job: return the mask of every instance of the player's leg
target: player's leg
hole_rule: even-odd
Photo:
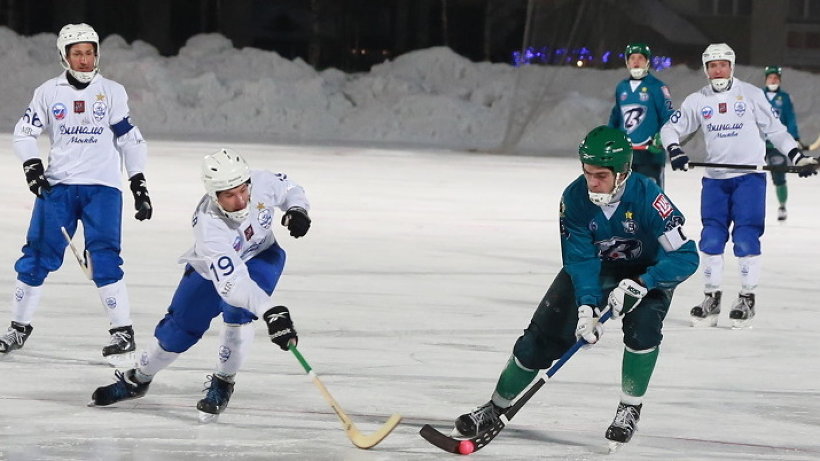
[[[771,177],[779,204],[777,217],[779,221],[785,221],[788,217],[786,205],[788,197],[788,190],[785,172],[771,172]],[[788,165],[787,157],[774,148],[767,146],[766,155],[767,164],[772,166],[781,165]]]
[[[730,312],[730,317],[733,321],[733,327],[741,328],[749,325],[755,314],[755,291],[759,282],[761,271],[761,248],[760,239],[765,229],[766,180],[764,173],[746,175],[736,178],[739,184],[732,197],[732,205],[734,225],[732,235],[735,256],[739,259],[739,265],[741,281],[741,291]]]
[[[11,324],[6,333],[0,336],[0,353],[7,353],[22,347],[33,331],[31,323],[40,302],[43,282],[49,273],[56,270],[62,265],[64,252],[67,245],[59,227],[64,226],[68,229],[76,229],[76,217],[73,196],[69,191],[73,186],[56,185],[42,197],[35,200],[25,244],[22,249],[23,254],[16,262],[14,268],[17,273],[11,308]]]
[[[702,178],[701,212],[702,230],[699,245],[701,253],[701,263],[704,280],[704,300],[699,304],[693,307],[690,312],[693,326],[715,326],[720,309],[722,276],[723,272],[723,253],[729,237],[731,195],[734,185],[732,180]]]
[[[198,402],[197,407],[200,412],[200,422],[212,422],[227,406],[234,390],[236,375],[241,368],[249,353],[255,330],[251,322],[257,318],[250,311],[227,304],[220,302],[223,316],[223,323],[219,334],[218,358],[214,373],[208,377],[205,397]],[[286,257],[285,251],[275,244],[246,263],[250,277],[262,290],[271,295],[282,273]]]
[[[186,351],[198,341],[209,327],[211,320],[221,312],[220,305],[221,299],[214,289],[213,284],[196,273],[191,267],[187,266],[183,276],[174,294],[167,313],[155,328],[154,339],[140,356],[137,366],[125,373],[116,373],[117,381],[112,384],[98,388],[92,395],[92,405],[108,405],[119,401],[141,397],[147,392],[149,384],[157,373],[174,362],[182,352]]]
[[[629,442],[637,428],[644,397],[648,387],[657,359],[662,338],[662,325],[672,299],[672,290],[652,289],[643,299],[638,307],[624,316],[622,323],[624,335],[624,349],[622,365],[622,393],[615,417],[605,434],[606,438],[612,441],[622,443]]]
[[[499,377],[490,401],[470,412],[460,416],[455,422],[455,430],[463,436],[471,437],[491,427],[503,411],[533,380],[538,374],[539,370],[547,368],[576,342],[575,329],[577,322],[577,309],[574,297],[574,288],[570,277],[563,269],[557,275],[536,310],[528,327],[515,343],[512,354]]]

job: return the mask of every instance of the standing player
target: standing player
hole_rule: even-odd
[[[14,129],[14,152],[22,161],[28,187],[36,197],[22,257],[14,264],[17,275],[12,306],[11,326],[0,339],[0,353],[6,354],[22,347],[33,331],[32,318],[39,304],[44,281],[48,274],[61,266],[67,243],[61,231],[63,226],[72,237],[82,221],[86,249],[92,270],[89,276],[98,288],[100,298],[110,323],[110,342],[101,352],[113,365],[133,359],[135,344],[128,296],[121,266],[121,223],[122,219],[121,164],[125,164],[135,202],[136,220],[150,219],[153,211],[144,176],[147,148],[139,129],[130,122],[126,91],[121,85],[99,74],[99,36],[88,24],[69,24],[61,29],[57,39],[57,47],[65,72],[37,87],[30,104]],[[38,148],[37,138],[45,131],[51,140],[48,167],[44,167]]]
[[[767,99],[775,110],[781,122],[786,126],[787,130],[798,143],[801,149],[807,150],[807,146],[801,143],[795,114],[790,95],[781,89],[782,68],[778,66],[767,66],[764,70],[765,85],[763,89]],[[786,206],[788,195],[788,190],[785,172],[772,172],[771,175],[779,205],[777,217],[779,221],[785,221],[788,216]],[[771,142],[766,141],[766,162],[770,165],[786,165],[788,161],[785,155],[776,149]]]
[[[700,128],[705,138],[707,163],[765,165],[765,137],[781,152],[787,152],[789,161],[798,166],[816,165],[816,160],[801,153],[797,143],[788,132],[759,88],[733,77],[735,54],[726,43],[710,44],[702,55],[703,69],[710,83],[686,98],[681,107],[661,130],[663,144],[669,153],[672,169],[687,170],[689,159],[679,145],[680,139]],[[755,314],[755,291],[761,275],[761,251],[760,236],[764,233],[766,174],[748,170],[707,168],[702,179],[701,210],[702,230],[700,243],[705,281],[705,300],[691,310],[693,326],[715,326],[720,309],[724,250],[731,231],[734,254],[739,260],[741,290],[729,313],[734,328],[743,328],[750,324]],[[799,175],[817,174],[813,170]]]
[[[594,344],[604,332],[597,318],[607,306],[612,309],[613,317],[622,319],[624,349],[622,361],[622,392],[615,418],[604,434],[611,442],[628,443],[636,429],[642,406],[642,402],[658,357],[662,325],[672,299],[674,288],[697,270],[698,257],[694,242],[687,239],[683,231],[684,217],[654,182],[642,175],[631,175],[632,146],[623,132],[602,125],[592,130],[581,143],[579,151],[583,175],[566,187],[561,199],[560,220],[563,266],[537,308],[528,327],[515,343],[512,355],[498,380],[491,400],[475,410],[459,417],[455,423],[456,430],[467,438],[490,429],[512,402],[533,380],[541,370],[549,367],[580,338]]]
[[[223,149],[202,159],[202,179],[207,193],[198,204],[193,216],[194,246],[179,259],[187,265],[165,316],[157,325],[154,335],[156,339],[142,355],[138,367],[124,372],[115,372],[117,380],[114,384],[98,388],[93,394],[91,405],[101,406],[144,396],[155,374],[167,367],[182,353],[198,342],[209,327],[212,319],[222,313],[223,321],[219,338],[218,361],[205,397],[197,403],[201,422],[214,421],[227,405],[234,389],[234,378],[246,357],[254,336],[252,321],[262,315],[268,326],[271,340],[286,351],[290,342],[296,345],[297,337],[288,309],[283,306],[271,306],[271,296],[284,267],[285,253],[274,237],[272,230],[274,207],[286,211],[281,222],[288,227],[291,236],[298,238],[306,235],[311,222],[308,216],[309,205],[302,188],[280,173],[251,170],[243,158],[229,150]]]
[[[652,178],[662,189],[664,185],[664,169],[666,156],[662,148],[654,142],[661,127],[669,118],[674,111],[668,87],[649,72],[650,67],[651,53],[649,46],[642,43],[632,43],[627,45],[624,55],[630,77],[619,82],[615,90],[615,103],[611,113],[608,125],[621,130],[626,133],[634,147],[632,170]]]

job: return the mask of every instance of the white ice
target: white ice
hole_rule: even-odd
[[[376,430],[394,411],[403,414],[404,422],[378,446],[368,451],[357,449],[346,438],[338,420],[294,358],[269,342],[260,323],[252,354],[240,374],[230,405],[217,424],[199,425],[195,405],[216,360],[216,327],[171,367],[158,374],[146,397],[103,408],[86,407],[94,388],[113,382],[113,370],[101,362],[100,349],[107,340],[107,324],[94,288],[71,259],[49,278],[29,343],[0,363],[0,460],[157,460],[161,459],[428,460],[452,457],[417,436],[425,422],[447,431],[454,417],[487,400],[513,345],[561,264],[557,224],[559,194],[580,170],[572,152],[561,158],[532,158],[443,151],[233,144],[256,167],[286,172],[305,187],[312,202],[313,227],[306,237],[294,241],[281,227],[277,234],[288,254],[288,264],[272,301],[290,306],[300,335],[300,349],[329,390],[365,434]],[[818,311],[816,190],[818,178],[790,178],[790,218],[785,224],[776,223],[774,194],[770,193],[764,248],[764,274],[758,294],[758,314],[752,330],[729,330],[725,310],[717,329],[690,329],[687,312],[702,297],[699,274],[679,286],[665,325],[662,352],[645,402],[639,433],[620,452],[609,456],[603,435],[618,403],[622,343],[619,323],[611,322],[601,343],[578,353],[526,406],[494,442],[473,456],[477,459],[646,460],[811,460],[820,458],[820,370],[815,349],[820,320]],[[202,191],[198,176],[198,160],[219,145],[197,142],[151,141],[148,179],[156,211],[151,221],[134,221],[130,194],[126,194],[123,256],[139,345],[147,345],[182,272],[174,260],[191,244],[190,214]],[[6,180],[4,218],[0,225],[0,278],[9,299],[15,274],[12,267],[22,245],[33,200],[24,183],[19,162],[11,152],[9,135],[0,135],[0,173]],[[698,237],[699,171],[669,172],[667,190],[688,217],[688,234]],[[724,289],[729,302],[738,288],[735,260],[729,256]]]

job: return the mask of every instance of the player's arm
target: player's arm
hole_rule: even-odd
[[[122,86],[114,83],[111,88],[110,128],[114,136],[116,147],[121,154],[129,180],[129,187],[134,198],[135,218],[140,221],[150,219],[153,213],[153,207],[147,187],[147,183],[144,172],[147,159],[147,145],[138,127],[133,124],[130,120],[127,94]]]
[[[603,296],[599,278],[601,267],[601,261],[597,253],[592,234],[578,210],[579,206],[569,201],[565,195],[562,199],[559,220],[563,266],[572,280],[575,291],[575,298],[579,306],[584,305],[597,306],[601,305]]]
[[[654,288],[673,288],[691,276],[697,269],[699,262],[699,258],[694,241],[690,240],[685,229],[685,219],[683,215],[659,188],[650,194],[654,196],[647,197],[648,201],[644,215],[649,216],[648,225],[655,235],[660,246],[657,263],[647,269],[646,273],[640,276],[640,280],[643,286],[650,290]]]
[[[201,256],[208,270],[208,276],[220,297],[227,303],[233,306],[246,309],[258,318],[271,306],[270,296],[256,284],[251,278],[246,265],[229,243],[222,232],[211,230],[198,230],[194,229],[197,236],[196,253]]]
[[[282,225],[288,228],[290,235],[296,238],[304,236],[308,231],[311,224],[311,220],[309,216],[310,205],[303,188],[299,185],[288,178],[286,174],[282,173],[268,173],[274,191],[275,201],[275,206],[284,212],[281,222]]]
[[[37,139],[48,124],[48,112],[43,101],[42,87],[35,91],[34,97],[15,126],[13,134],[13,149],[16,155],[23,163],[23,168],[28,188],[37,196],[41,197],[43,193],[51,188],[50,184],[45,177],[45,167],[40,157]]]
[[[669,156],[671,167],[675,170],[688,170],[689,159],[681,147],[680,143],[680,139],[690,134],[699,128],[699,119],[695,110],[697,93],[686,98],[680,109],[674,112],[660,130],[661,142]]]

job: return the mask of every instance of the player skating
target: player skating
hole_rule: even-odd
[[[291,236],[298,238],[307,234],[311,222],[308,216],[309,205],[302,187],[291,181],[284,174],[250,169],[241,156],[226,148],[204,158],[202,164],[202,179],[207,192],[197,206],[193,216],[194,246],[179,259],[186,264],[183,276],[173,296],[167,313],[154,330],[155,339],[141,355],[138,366],[123,373],[116,372],[117,382],[97,389],[92,396],[92,405],[101,406],[144,396],[154,376],[197,342],[208,329],[212,319],[222,314],[217,364],[204,398],[197,403],[201,421],[206,422],[214,419],[225,409],[233,392],[235,376],[246,357],[254,336],[253,320],[262,317],[268,328],[271,340],[284,351],[298,340],[288,308],[273,305],[270,297],[284,268],[285,253],[273,235],[274,208],[284,211],[281,223],[289,229]]]
[[[809,148],[800,141],[800,137],[793,105],[789,94],[781,88],[782,68],[778,66],[767,66],[764,70],[765,83],[763,90],[766,97],[776,111],[780,120],[798,144],[801,150],[805,151]],[[783,172],[771,171],[771,177],[779,204],[777,217],[778,221],[785,221],[788,216],[787,208],[788,190],[786,174]],[[787,157],[773,146],[771,142],[766,141],[766,161],[768,165],[788,165]]]
[[[625,47],[624,56],[630,77],[619,82],[615,89],[615,103],[612,109],[608,125],[621,130],[626,133],[634,147],[632,167],[633,172],[637,172],[649,177],[663,188],[664,184],[664,171],[666,156],[662,148],[654,142],[662,125],[666,122],[674,111],[668,87],[660,80],[650,73],[651,53],[649,46],[643,43],[630,43]]]
[[[605,432],[605,437],[613,443],[628,443],[636,430],[645,394],[659,353],[663,320],[669,308],[675,287],[695,272],[699,259],[694,243],[687,239],[683,230],[685,218],[655,183],[643,175],[631,175],[632,146],[623,132],[602,125],[591,131],[580,144],[579,151],[583,175],[566,187],[561,199],[560,220],[563,266],[538,306],[528,327],[515,343],[512,355],[498,380],[490,401],[455,420],[455,434],[470,438],[490,430],[502,414],[543,369],[547,368],[581,338],[590,343],[596,343],[603,333],[598,317],[605,308],[611,309],[613,318],[622,319],[624,350],[622,360],[622,392],[614,420]]]
[[[765,138],[781,152],[787,152],[789,161],[796,166],[816,166],[817,160],[802,154],[797,143],[778,119],[775,111],[758,88],[734,77],[735,53],[726,43],[710,44],[702,54],[703,69],[710,83],[687,97],[680,108],[661,129],[662,142],[669,154],[672,168],[676,170],[688,170],[689,159],[679,145],[681,139],[700,128],[705,138],[707,162],[725,164],[765,165]],[[703,302],[691,309],[693,326],[715,326],[720,310],[722,293],[721,288],[724,263],[724,249],[731,233],[734,254],[739,262],[741,289],[728,314],[734,328],[748,327],[755,315],[755,293],[761,274],[761,250],[760,237],[764,231],[766,176],[761,172],[714,168],[707,168],[702,179],[701,210],[702,232],[699,246],[705,283]],[[816,174],[816,170],[801,171],[800,176]]]
[[[121,164],[125,166],[129,178],[138,220],[150,219],[153,211],[144,176],[147,148],[139,129],[130,122],[126,91],[121,85],[99,74],[100,51],[98,34],[88,24],[69,24],[62,28],[57,39],[57,47],[65,72],[38,87],[29,105],[15,127],[13,145],[15,153],[22,161],[28,187],[36,196],[22,257],[14,265],[17,275],[12,306],[11,326],[0,339],[0,353],[6,354],[23,347],[33,330],[31,322],[40,302],[43,284],[48,274],[61,267],[67,243],[61,228],[72,236],[77,229],[78,221],[82,223],[86,250],[93,264],[89,276],[95,283],[110,325],[110,340],[101,353],[113,364],[132,362],[135,345],[129,301],[121,267],[121,217],[122,213]],[[51,140],[47,169],[40,158],[37,138],[46,132]]]

